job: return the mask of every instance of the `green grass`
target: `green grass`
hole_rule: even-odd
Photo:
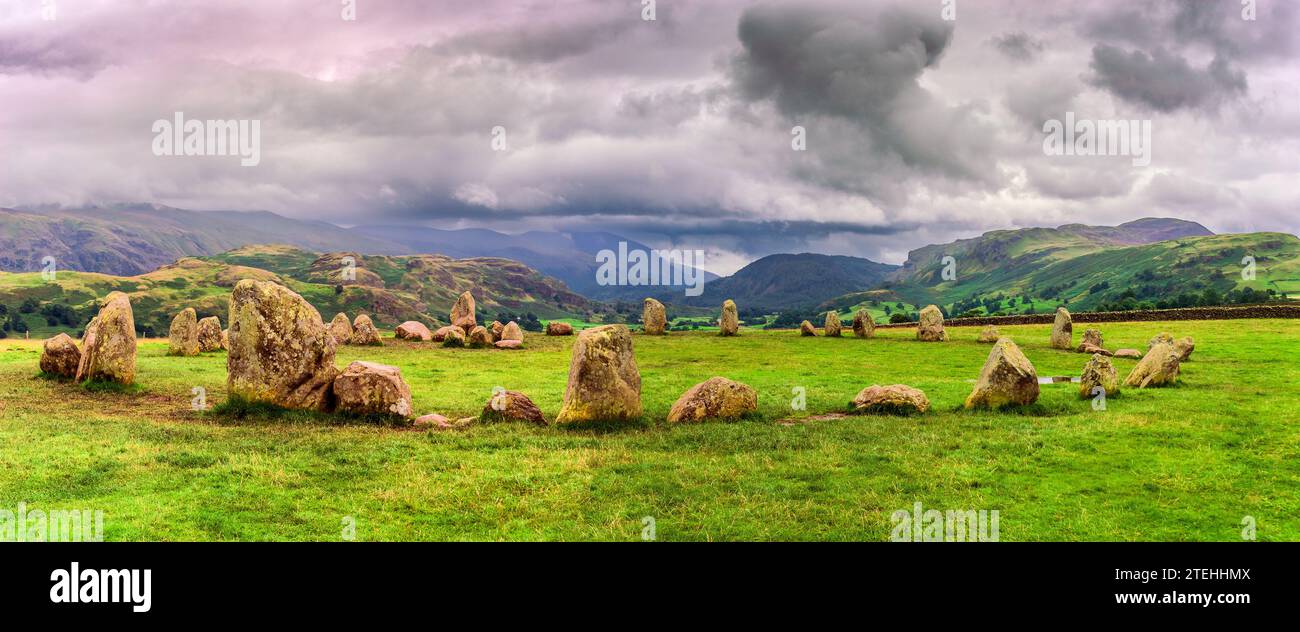
[[[219,353],[189,358],[166,357],[166,341],[141,341],[137,388],[126,392],[99,391],[38,376],[39,341],[0,340],[0,508],[102,509],[107,540],[338,540],[345,516],[354,519],[359,540],[640,540],[643,516],[654,516],[659,540],[888,540],[891,512],[921,501],[926,508],[999,510],[1001,540],[1240,540],[1242,517],[1255,517],[1260,540],[1300,540],[1300,322],[1252,321],[1103,324],[1108,348],[1140,347],[1159,330],[1196,337],[1197,349],[1177,388],[1126,391],[1097,412],[1067,384],[1045,385],[1038,405],[1016,413],[960,411],[990,347],[974,342],[979,328],[952,328],[950,343],[917,343],[908,329],[879,330],[875,340],[802,338],[794,332],[744,330],[738,339],[693,332],[635,339],[646,418],[628,427],[562,428],[499,422],[451,432],[421,432],[318,415],[227,405],[223,413],[192,411],[193,387],[203,386],[209,406],[225,402],[225,356]],[[527,351],[507,352],[391,342],[383,348],[341,348],[338,365],[362,358],[398,365],[413,389],[416,413],[439,412],[453,418],[479,414],[496,385],[524,392],[552,419],[560,407],[573,338],[527,335]],[[758,389],[760,414],[746,421],[671,427],[662,421],[678,394],[715,374],[737,379]],[[926,390],[934,409],[923,416],[815,417],[844,409],[857,391],[873,383],[906,383]],[[1002,327],[1019,341],[1041,376],[1078,375],[1087,357],[1047,348],[1048,326]],[[791,413],[795,387],[807,389],[807,411]],[[1122,377],[1134,362],[1116,359]]]

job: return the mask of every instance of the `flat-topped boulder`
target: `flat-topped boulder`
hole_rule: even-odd
[[[336,339],[327,329],[316,309],[298,294],[274,282],[245,279],[238,282],[232,290],[229,311],[229,353],[227,359],[227,390],[231,397],[289,408],[329,411],[333,406],[332,386],[339,372],[334,365]]]
[[[1140,359],[1143,355],[1139,350],[1130,348],[1125,348],[1123,349],[1119,349],[1114,352],[1113,356],[1117,358]]]
[[[860,391],[852,402],[853,412],[864,414],[919,414],[927,412],[931,407],[927,396],[922,390],[902,384],[886,385],[872,385]]]
[[[216,316],[209,316],[199,320],[197,324],[197,336],[200,349],[201,352],[211,352],[218,351],[225,348],[223,341],[223,330],[221,326],[220,319]]]
[[[917,340],[935,342],[948,340],[948,336],[944,327],[944,318],[940,309],[934,305],[928,305],[919,312],[917,335]]]
[[[643,315],[642,319],[643,331],[646,335],[664,335],[667,330],[666,310],[664,305],[655,299],[651,298],[645,298],[643,302]]]
[[[859,309],[855,314],[852,323],[852,328],[855,336],[861,338],[869,338],[874,335],[875,327],[875,323],[869,312],[865,309]]]
[[[1056,311],[1055,317],[1051,333],[1050,343],[1052,348],[1072,350],[1074,347],[1072,341],[1072,318],[1068,310],[1063,307],[1058,307]]]
[[[352,324],[353,333],[351,339],[350,344],[360,346],[380,346],[383,344],[378,330],[368,315],[363,314],[359,314]]]
[[[757,412],[757,391],[750,386],[722,377],[713,377],[690,388],[674,403],[666,420],[673,423],[699,421],[707,419],[735,419]]]
[[[574,332],[573,327],[568,323],[557,321],[552,321],[547,324],[545,332],[547,336],[563,336],[572,335]]]
[[[424,324],[417,321],[405,321],[396,327],[394,331],[395,338],[405,340],[426,342],[432,340],[433,336],[429,329]]]
[[[1087,399],[1091,398],[1098,394],[1093,391],[1098,388],[1103,389],[1107,397],[1116,396],[1120,391],[1120,387],[1116,369],[1114,367],[1110,358],[1101,354],[1094,354],[1085,365],[1080,379],[1079,394],[1080,398]]]
[[[977,338],[977,342],[984,343],[995,343],[1001,335],[997,327],[990,325],[983,328]]]
[[[173,318],[170,326],[168,338],[169,342],[168,355],[188,357],[198,355],[201,349],[198,338],[198,327],[196,313],[193,308],[185,308]]]
[[[411,416],[412,410],[411,390],[402,377],[399,367],[364,361],[354,361],[333,380],[333,390],[337,411],[359,415],[374,415],[407,418]]]
[[[495,392],[484,407],[480,415],[482,421],[521,421],[545,426],[547,422],[539,408],[525,394],[515,391],[506,390]]]
[[[639,418],[643,412],[640,398],[641,380],[634,355],[631,333],[625,325],[604,325],[582,331],[577,337],[573,347],[567,384],[562,407],[556,421],[561,424],[595,421],[627,421]]]
[[[499,340],[493,344],[497,349],[505,349],[512,350],[521,348],[523,343],[521,340]]]
[[[1038,378],[1034,366],[1010,338],[1002,337],[994,344],[974,388],[964,404],[966,409],[979,408],[998,409],[1010,406],[1027,405],[1034,403],[1039,395]]]
[[[115,291],[107,295],[99,312],[86,327],[81,346],[81,355],[75,377],[76,381],[94,380],[128,384],[133,383],[136,369],[136,340],[133,313],[128,296],[121,292]]]
[[[445,347],[465,347],[468,341],[466,335],[462,329],[458,327],[450,327],[444,334],[442,345]]]
[[[438,328],[432,334],[432,341],[437,342],[444,342],[446,338],[451,331],[460,331],[463,335],[463,330],[460,330],[460,328],[449,325]]]
[[[733,300],[727,299],[723,304],[719,324],[721,336],[734,336],[738,335],[739,322],[737,306]]]
[[[51,375],[68,378],[75,378],[80,361],[81,353],[74,339],[66,333],[60,333],[45,340],[39,362],[39,367],[42,372]]]

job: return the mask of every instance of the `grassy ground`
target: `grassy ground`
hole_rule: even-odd
[[[635,340],[646,415],[644,423],[623,429],[579,430],[500,423],[440,434],[334,422],[307,415],[237,421],[191,410],[192,387],[205,387],[209,406],[224,400],[225,354],[186,359],[166,357],[164,340],[141,343],[137,390],[97,391],[36,377],[39,341],[0,340],[0,509],[102,509],[108,540],[338,540],[346,518],[355,521],[357,540],[487,539],[640,540],[645,516],[654,517],[659,540],[791,539],[888,540],[891,512],[921,503],[931,509],[997,509],[1002,540],[1240,540],[1243,516],[1255,518],[1259,540],[1300,540],[1300,322],[1258,321],[1108,324],[1103,329],[1108,348],[1140,347],[1159,330],[1196,337],[1197,349],[1178,388],[1127,392],[1097,412],[1068,385],[1045,385],[1038,405],[1019,414],[959,411],[990,348],[975,342],[977,328],[950,328],[951,343],[917,343],[908,329],[881,330],[872,340],[803,338],[792,332],[745,331],[738,339],[691,332]],[[498,385],[525,392],[553,419],[561,403],[572,339],[528,335],[526,351],[464,350],[391,342],[383,348],[342,348],[338,365],[362,358],[399,365],[413,389],[416,411],[475,416]],[[757,387],[762,415],[746,421],[670,427],[662,421],[675,398],[689,386],[717,374]],[[874,383],[907,383],[926,390],[935,409],[924,417],[808,418],[842,409],[859,389]],[[1020,342],[1041,375],[1078,375],[1086,357],[1047,348],[1048,326],[1003,327]],[[807,390],[807,411],[791,412],[796,386]],[[1134,362],[1116,360],[1122,378]]]

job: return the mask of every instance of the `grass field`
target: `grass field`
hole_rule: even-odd
[[[1300,540],[1300,323],[1293,320],[1108,324],[1103,326],[1107,348],[1139,347],[1160,330],[1196,337],[1197,349],[1177,388],[1126,391],[1100,412],[1076,397],[1076,385],[1045,385],[1038,405],[1015,414],[960,411],[990,347],[975,342],[977,328],[950,328],[950,343],[917,343],[908,329],[879,330],[874,340],[801,338],[795,332],[746,330],[736,339],[695,332],[635,338],[646,418],[628,428],[574,429],[496,423],[441,433],[341,423],[309,415],[237,420],[191,409],[192,387],[205,387],[209,405],[224,401],[225,354],[188,358],[165,357],[165,340],[141,342],[137,390],[109,393],[36,377],[40,341],[0,340],[0,509],[103,509],[106,540],[339,540],[345,517],[355,520],[357,540],[641,540],[643,516],[654,517],[658,540],[888,540],[893,510],[913,508],[999,510],[1001,540],[1241,540],[1243,516],[1255,518],[1259,540]],[[477,415],[497,385],[527,393],[551,419],[561,406],[572,339],[528,335],[526,351],[466,350],[390,341],[384,348],[340,348],[338,365],[362,358],[398,365],[413,389],[416,414]],[[717,374],[758,388],[761,415],[744,421],[671,427],[662,421],[673,401],[688,387]],[[925,417],[810,418],[844,409],[857,390],[874,383],[906,383],[926,390],[934,407]],[[1087,356],[1048,349],[1048,325],[1001,328],[1019,342],[1041,375],[1078,375]],[[807,411],[791,412],[796,386],[807,390]],[[1115,360],[1123,378],[1134,361]]]

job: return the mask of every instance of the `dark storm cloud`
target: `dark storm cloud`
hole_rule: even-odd
[[[1222,102],[1244,95],[1248,89],[1245,73],[1232,67],[1224,57],[1216,56],[1205,69],[1194,68],[1182,57],[1159,48],[1150,54],[1138,50],[1126,52],[1111,45],[1098,45],[1093,50],[1091,83],[1129,102],[1141,104],[1162,112],[1169,112],[1180,109],[1217,109]]]
[[[1011,59],[1019,61],[1032,61],[1044,48],[1043,42],[1021,31],[1007,33],[994,37],[990,41],[1001,53]]]
[[[902,174],[912,171],[962,180],[989,180],[994,177],[985,158],[993,141],[971,107],[946,105],[918,84],[922,74],[937,65],[952,42],[954,23],[941,20],[939,13],[890,3],[865,6],[848,4],[764,5],[749,9],[740,18],[738,36],[742,49],[731,70],[739,97],[748,102],[770,102],[791,121],[807,127],[810,138],[819,133],[822,140],[810,143],[810,151],[821,159],[821,169],[805,170],[806,177],[830,186],[896,200],[901,199],[886,192]]]

